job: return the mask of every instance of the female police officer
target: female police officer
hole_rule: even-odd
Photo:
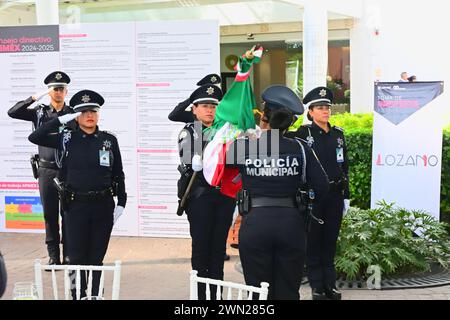
[[[304,141],[283,137],[284,133],[292,123],[294,114],[301,114],[303,110],[302,103],[292,90],[284,86],[275,85],[266,89],[262,94],[264,109],[260,125],[264,131],[259,139],[253,140],[246,138],[236,140],[227,154],[227,162],[237,165],[242,176],[243,194],[248,194],[249,199],[240,197],[239,202],[248,202],[249,206],[243,217],[239,235],[239,251],[245,280],[248,285],[259,286],[262,281],[269,282],[269,299],[299,299],[299,290],[301,282],[305,251],[305,214],[295,197],[303,183],[313,189],[316,198],[320,198],[328,189],[328,180],[317,159]]]
[[[190,96],[190,103],[194,105],[193,112],[197,121],[187,124],[179,134],[179,148],[182,165],[190,173],[193,169],[197,171],[189,196],[186,211],[190,226],[190,232],[192,239],[192,255],[191,262],[193,270],[197,270],[199,276],[217,279],[223,279],[223,270],[227,236],[230,228],[235,207],[235,199],[224,195],[216,188],[209,185],[206,181],[201,170],[196,164],[194,158],[199,159],[208,140],[203,136],[203,130],[213,124],[216,106],[222,98],[221,88],[211,84],[199,86]],[[198,299],[206,299],[205,285],[199,285],[198,294]],[[180,200],[185,194],[186,189],[181,187],[179,191]],[[179,182],[179,186],[187,184],[183,175]],[[211,293],[214,300],[216,291],[212,286]]]
[[[107,249],[113,224],[122,213],[126,203],[127,197],[125,190],[123,167],[118,142],[115,136],[105,131],[100,131],[97,125],[99,117],[98,111],[104,100],[102,96],[92,90],[83,90],[78,92],[71,98],[70,103],[74,110],[75,114],[61,116],[45,123],[28,137],[31,142],[63,151],[61,177],[65,185],[64,193],[60,200],[64,201],[68,249],[69,263],[75,265],[101,265]],[[79,128],[75,131],[64,131],[58,134],[51,134],[56,127],[77,117]],[[100,277],[99,272],[94,272],[92,286],[92,295],[97,295]],[[85,295],[86,279],[82,274],[82,284],[81,297]],[[114,202],[113,195],[117,195],[118,199],[116,208]]]
[[[312,289],[312,299],[317,300],[331,299],[333,300],[341,300],[341,293],[335,288],[336,273],[334,265],[334,258],[336,250],[336,245],[343,213],[343,209],[349,205],[349,200],[348,175],[348,164],[346,146],[343,130],[338,127],[330,125],[328,121],[331,113],[330,108],[333,97],[331,90],[325,87],[317,87],[309,92],[304,98],[303,103],[309,107],[308,118],[312,123],[301,127],[292,135],[306,140],[309,146],[314,150],[330,180],[329,194],[314,206],[314,215],[324,220],[324,225],[312,221],[307,243],[307,265],[308,279]]]

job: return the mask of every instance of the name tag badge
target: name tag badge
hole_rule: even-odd
[[[109,167],[110,165],[110,160],[109,151],[103,150],[99,150],[100,167],[101,166],[105,166]]]
[[[344,153],[343,148],[336,148],[337,163],[340,163],[344,162]]]

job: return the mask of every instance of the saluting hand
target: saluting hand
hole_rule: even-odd
[[[34,101],[38,101],[48,94],[52,89],[53,88],[48,88],[44,90],[33,95],[32,98]]]
[[[81,112],[75,112],[77,113],[73,113],[62,115],[64,116],[59,116],[58,119],[61,124],[65,124],[71,121],[76,118],[80,115],[81,115]]]

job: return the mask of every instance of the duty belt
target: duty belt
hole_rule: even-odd
[[[57,170],[59,169],[57,165],[56,166],[56,162],[52,161],[48,161],[43,159],[39,159],[39,167],[41,167],[49,169],[53,169]]]
[[[295,199],[290,197],[282,197],[278,198],[274,197],[251,197],[251,206],[252,208],[259,207],[282,207],[293,208],[297,208],[297,204]]]
[[[76,192],[76,191],[67,190],[68,194],[68,197],[70,201],[80,201],[85,202],[96,201],[101,200],[114,195],[114,192],[112,187],[100,191]]]

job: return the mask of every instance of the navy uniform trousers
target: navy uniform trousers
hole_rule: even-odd
[[[212,188],[209,188],[197,197],[194,197],[189,200],[186,210],[190,227],[190,233],[192,240],[192,255],[191,259],[192,269],[198,271],[198,276],[221,280],[223,280],[224,257],[226,249],[226,241],[231,224],[236,202],[235,199],[231,198],[220,193],[220,191]],[[198,291],[198,299],[203,301],[206,297],[204,284],[199,284]],[[211,285],[211,299],[215,299],[215,289]]]
[[[94,201],[74,201],[70,203],[67,210],[65,211],[66,239],[68,243],[68,253],[70,265],[102,265],[103,259],[107,250],[113,225],[113,213],[115,206],[112,196],[100,200]],[[101,272],[97,271],[93,272],[92,295],[98,295],[99,284]],[[86,295],[85,291],[87,286],[85,273],[81,273],[81,297]],[[75,299],[75,290],[72,290],[72,295]],[[72,279],[72,283],[75,283],[75,279]]]
[[[41,167],[40,167],[38,172],[39,174],[38,180],[40,196],[44,214],[45,226],[45,234],[46,232],[45,240],[50,257],[58,261],[60,260],[60,250],[59,245],[61,241],[59,230],[59,216],[60,212],[59,205],[59,198],[58,193],[54,185],[53,179],[57,176],[59,170]],[[63,257],[66,258],[67,253],[64,238],[63,241]],[[64,224],[62,223],[62,235],[65,236],[64,231]],[[64,222],[63,217],[62,222]],[[62,211],[61,214],[63,216]]]
[[[305,256],[305,233],[304,216],[295,208],[265,207],[253,208],[242,220],[239,233],[239,251],[246,284],[259,287],[262,281],[270,282],[268,300],[299,300],[299,290],[301,282]]]
[[[334,190],[330,190],[326,196],[318,202],[314,204],[313,212],[316,217],[325,221],[323,225],[312,219],[310,230],[307,237],[307,271],[309,283],[312,288],[322,288],[325,286],[335,287],[336,274],[334,260],[336,249],[336,244],[338,237],[342,220],[343,212],[343,196],[341,191]]]

